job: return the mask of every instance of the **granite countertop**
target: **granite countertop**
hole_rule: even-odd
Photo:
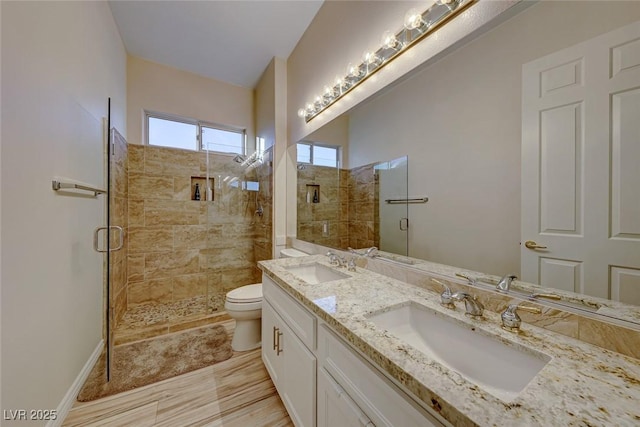
[[[439,305],[439,294],[360,268],[353,272],[339,269],[350,278],[315,285],[311,285],[297,278],[285,268],[315,262],[330,267],[326,256],[314,255],[305,257],[263,261],[259,263],[264,273],[357,348],[422,401],[456,426],[491,426],[498,425],[545,426],[639,426],[640,420],[640,360],[632,358],[524,323],[520,334],[514,334],[501,329],[499,314],[487,311],[481,320],[474,320],[464,315],[464,304],[459,304],[456,310],[449,310]],[[515,398],[505,401],[434,360],[370,322],[368,316],[392,307],[410,303],[411,301],[484,333],[489,334],[511,346],[546,355],[551,360]]]

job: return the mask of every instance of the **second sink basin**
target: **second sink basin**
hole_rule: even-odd
[[[507,344],[469,325],[446,316],[414,302],[369,315],[369,320],[378,327],[386,330],[401,340],[443,365],[457,372],[464,377],[504,401],[509,402],[514,399],[549,361],[549,356],[526,348]]]
[[[337,271],[329,267],[316,263],[311,264],[306,264],[285,268],[291,273],[307,283],[312,284],[318,284],[351,277],[348,275]]]

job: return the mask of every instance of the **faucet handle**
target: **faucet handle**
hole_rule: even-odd
[[[348,262],[348,263],[347,267],[348,271],[355,272],[356,270],[356,258],[352,256]]]
[[[444,291],[440,294],[441,304],[443,306],[451,309],[455,309],[454,299],[452,297],[453,295],[450,288],[444,283],[439,280],[432,278],[431,280],[444,288]]]
[[[521,319],[516,310],[521,310],[536,314],[540,314],[541,310],[540,308],[523,305],[519,304],[510,304],[501,315],[502,325],[503,329],[507,330],[511,332],[519,332],[521,324]]]
[[[496,289],[500,292],[508,292],[513,281],[518,278],[516,275],[512,274],[507,274],[501,278],[496,287]]]

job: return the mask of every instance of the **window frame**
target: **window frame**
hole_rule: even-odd
[[[150,146],[170,148],[186,150],[198,152],[208,152],[226,155],[238,155],[236,154],[246,155],[247,151],[247,133],[246,128],[238,127],[184,117],[167,113],[155,112],[157,111],[144,110],[144,144]],[[162,120],[194,125],[196,126],[196,138],[194,150],[177,147],[169,147],[150,144],[149,139],[149,118],[153,118]],[[242,145],[241,153],[217,151],[215,150],[205,150],[202,141],[202,127],[213,129],[237,133],[242,135]]]
[[[310,161],[306,162],[298,161],[297,154],[297,150],[296,153],[296,163],[308,165],[327,167],[334,167],[339,169],[341,164],[341,152],[342,146],[338,145],[333,145],[324,143],[320,143],[309,141],[303,141],[296,143],[296,151],[299,145],[305,145],[310,146]],[[336,151],[336,165],[334,166],[318,165],[314,164],[314,147],[319,147],[335,149]]]

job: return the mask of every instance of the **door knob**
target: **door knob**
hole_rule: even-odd
[[[547,246],[539,245],[534,241],[530,240],[529,240],[525,242],[525,246],[526,248],[535,250],[536,249],[547,249]]]

